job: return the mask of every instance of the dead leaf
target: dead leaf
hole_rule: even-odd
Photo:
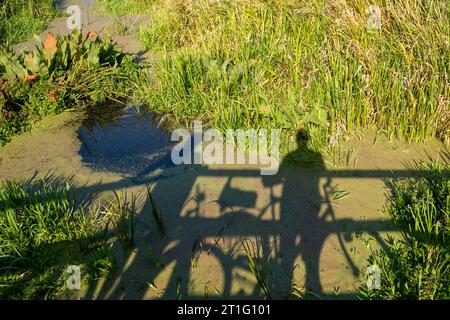
[[[47,96],[51,102],[56,102],[57,99],[54,91],[49,91],[47,94]]]

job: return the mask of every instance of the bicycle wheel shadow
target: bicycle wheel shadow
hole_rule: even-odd
[[[116,250],[117,266],[107,279],[89,287],[83,299],[140,299],[153,298],[176,299],[199,299],[211,297],[222,299],[259,298],[290,298],[294,287],[313,292],[315,297],[330,297],[324,291],[321,280],[320,257],[326,238],[332,234],[337,234],[345,259],[353,275],[357,277],[359,270],[346,250],[342,233],[349,234],[365,229],[376,233],[393,229],[389,222],[373,221],[360,222],[349,219],[336,220],[328,195],[333,176],[326,171],[322,155],[307,148],[308,134],[300,133],[297,138],[298,149],[286,157],[286,161],[281,164],[278,174],[271,176],[260,176],[260,171],[253,168],[240,170],[227,168],[218,169],[202,166],[183,166],[165,169],[170,178],[155,182],[152,193],[163,216],[166,231],[164,237],[160,237],[152,221],[152,204],[147,200],[139,217],[136,232],[136,247],[131,252],[121,253],[121,248]],[[251,189],[259,183],[264,186],[264,192],[270,200],[260,204],[261,193]],[[142,178],[132,180],[134,184],[144,185],[154,180]],[[249,263],[252,259],[256,262],[257,270],[253,275]],[[302,267],[305,278],[299,278],[294,271]],[[299,158],[301,165],[292,165],[291,157]],[[243,183],[232,184],[236,179],[244,179]],[[259,275],[261,280],[255,281],[255,275]],[[124,187],[112,185],[105,188]],[[212,179],[205,183],[205,178]]]

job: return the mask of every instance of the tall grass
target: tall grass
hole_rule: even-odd
[[[245,239],[241,240],[242,248],[243,248],[248,261],[248,266],[251,272],[254,276],[266,299],[271,299],[271,292],[269,284],[269,263],[271,256],[264,251],[263,245],[261,240],[257,238],[254,241],[249,239]]]
[[[127,15],[134,15],[145,14],[151,6],[155,1],[155,0],[102,0],[96,0],[95,3],[95,8],[97,13],[110,15],[114,16]]]
[[[147,197],[150,201],[151,207],[152,212],[151,212],[153,220],[155,224],[160,235],[161,240],[163,238],[166,232],[166,226],[162,215],[157,205],[155,200],[150,186],[147,186]]]
[[[171,114],[181,123],[198,118],[220,129],[253,127],[284,128],[285,141],[294,141],[295,130],[307,126],[313,134],[311,142],[316,149],[335,146],[343,134],[362,127],[370,127],[386,133],[390,137],[402,137],[409,141],[422,141],[433,137],[448,140],[449,91],[448,86],[449,46],[449,8],[444,1],[381,1],[377,4],[382,8],[382,29],[373,31],[365,27],[368,16],[365,10],[373,3],[365,0],[339,1],[261,1],[257,0],[229,1],[156,1],[151,10],[152,24],[141,31],[141,39],[148,49],[162,52],[162,58],[154,67],[154,73],[140,84],[140,95],[144,96],[153,110]]]
[[[49,21],[55,17],[57,13],[52,0],[2,0],[0,3],[0,46],[6,47],[30,39],[34,34],[38,34],[45,29]]]
[[[128,198],[127,193],[115,192],[113,198],[107,198],[102,210],[105,214],[104,219],[113,226],[116,235],[123,248],[127,250],[131,248],[134,244],[137,213],[139,206],[139,200],[136,195],[132,194],[130,199]]]

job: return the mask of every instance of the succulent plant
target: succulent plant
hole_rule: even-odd
[[[14,80],[18,78],[21,79],[25,79],[28,75],[26,68],[22,65],[17,56],[10,52],[4,52],[0,54],[0,74],[3,75],[5,79],[10,80]]]

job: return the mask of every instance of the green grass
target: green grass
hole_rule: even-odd
[[[151,75],[142,75],[134,78],[135,86],[134,94],[154,111],[171,115],[180,125],[189,125],[195,118],[221,130],[229,128],[282,128],[282,155],[295,149],[295,132],[306,127],[311,134],[310,147],[318,151],[336,150],[342,137],[348,133],[363,127],[374,128],[392,138],[397,137],[412,141],[424,141],[433,137],[449,142],[448,104],[449,100],[448,80],[449,52],[449,8],[444,0],[430,2],[423,0],[380,1],[382,29],[378,31],[368,30],[365,26],[368,18],[366,10],[373,3],[367,0],[337,1],[325,0],[313,1],[246,0],[242,1],[115,0],[96,2],[101,13],[110,15],[145,14],[150,15],[151,23],[141,28],[140,39],[147,49],[160,52],[162,58],[154,63]],[[3,127],[3,131],[18,132],[24,121],[20,118],[8,121]],[[20,7],[39,18],[37,10],[50,2],[41,2]],[[18,14],[16,9],[7,11],[5,6],[18,8],[17,1],[4,1],[2,11],[12,17]],[[99,83],[96,94],[101,95]],[[8,26],[8,30],[22,30]]]
[[[219,129],[234,128],[283,128],[285,147],[292,148],[296,130],[309,126],[312,147],[317,150],[334,149],[344,134],[363,127],[374,128],[392,138],[399,137],[411,141],[422,141],[435,137],[446,140],[449,132],[448,115],[449,92],[448,87],[449,45],[449,9],[445,1],[381,1],[377,4],[382,8],[382,29],[378,31],[367,30],[365,26],[367,18],[366,9],[372,2],[361,0],[346,1],[214,1],[155,1],[150,12],[152,24],[141,29],[141,40],[149,50],[161,52],[162,58],[154,66],[152,75],[139,82],[138,89],[153,111],[172,114],[175,120],[184,125],[195,119],[200,119]]]
[[[147,13],[151,7],[155,0],[112,0],[97,0],[95,3],[96,7],[99,11],[99,15],[104,14],[113,16],[132,15],[137,15]]]
[[[255,279],[257,284],[264,299],[316,299],[321,297],[309,289],[296,283],[291,277],[294,271],[299,265],[293,266],[291,270],[287,270],[285,265],[282,260],[275,259],[273,255],[273,244],[264,244],[261,238],[257,237],[255,239],[241,238],[241,244],[244,254],[247,259],[247,265],[250,272]]]
[[[265,299],[271,299],[271,292],[268,277],[269,279],[269,263],[271,259],[272,259],[270,255],[265,252],[261,240],[257,238],[253,241],[248,239],[241,240],[242,247],[244,251],[247,258],[247,263],[251,273],[252,273],[256,280],[262,292]]]
[[[107,237],[106,230],[101,222],[99,212],[87,207],[88,203],[80,205],[71,190],[74,186],[71,180],[59,177],[50,176],[40,180],[18,181],[3,181],[0,188],[0,299],[50,299],[57,298],[66,290],[67,268],[70,264],[80,266],[82,284],[86,284],[109,272],[112,266],[112,261],[109,248],[106,244]]]
[[[54,1],[50,0],[0,0],[0,47],[7,47],[14,44],[25,41],[32,37],[34,34],[38,34],[44,30],[49,22],[58,14],[54,6]]]
[[[103,206],[104,218],[107,222],[112,224],[116,235],[123,248],[127,250],[133,247],[134,243],[137,213],[139,206],[139,198],[132,193],[130,200],[128,200],[127,193],[114,192],[114,197],[106,199],[106,204]]]
[[[424,177],[415,179],[397,180],[388,183],[391,193],[384,211],[390,215],[395,225],[404,230],[400,239],[387,238],[387,249],[373,252],[368,260],[370,265],[378,265],[381,271],[381,287],[377,290],[369,290],[365,285],[360,288],[361,297],[369,299],[450,299],[450,181],[448,175],[450,164],[448,160],[444,165],[434,162],[418,165],[416,168],[429,171]],[[446,177],[443,173],[447,170]]]
[[[166,232],[166,226],[162,215],[156,203],[154,196],[153,197],[151,186],[148,185],[146,188],[147,188],[147,197],[150,201],[151,207],[151,214],[154,222],[159,234],[161,239],[163,238]]]

